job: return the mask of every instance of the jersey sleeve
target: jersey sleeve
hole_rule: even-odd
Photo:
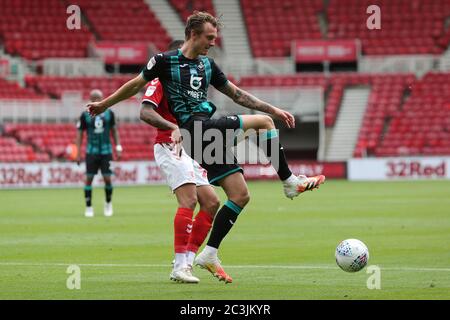
[[[215,88],[219,88],[225,85],[228,81],[227,77],[225,75],[222,71],[217,65],[214,61],[213,59],[210,60],[211,68],[211,82],[210,82]]]
[[[142,99],[142,103],[146,102],[152,104],[156,107],[158,107],[161,102],[163,98],[163,89],[162,85],[157,78],[153,80],[147,85],[145,93]]]
[[[76,125],[78,130],[81,131],[86,130],[87,126],[84,113],[82,113]]]
[[[163,68],[164,62],[164,58],[162,53],[161,53],[152,57],[147,64],[143,69],[141,73],[142,76],[145,80],[150,81],[161,76],[161,72]]]

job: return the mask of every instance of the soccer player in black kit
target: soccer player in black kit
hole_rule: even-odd
[[[192,146],[187,146],[191,152],[190,156],[207,170],[210,183],[221,186],[229,198],[216,215],[208,243],[202,252],[195,258],[195,264],[206,269],[221,280],[227,283],[232,282],[232,278],[225,272],[220,263],[217,252],[221,242],[235,223],[238,216],[250,199],[248,188],[243,175],[243,171],[235,161],[222,161],[210,164],[204,161],[203,156],[197,157],[194,151],[200,145],[202,152],[209,145],[195,127],[200,127],[202,133],[211,128],[220,130],[224,136],[227,129],[247,131],[253,129],[261,132],[260,140],[270,140],[268,145],[276,148],[267,147],[266,154],[282,182],[286,197],[292,199],[305,191],[317,188],[326,180],[324,176],[307,177],[303,175],[295,176],[290,170],[285,157],[283,149],[279,142],[278,132],[271,117],[267,115],[237,115],[211,119],[216,107],[207,100],[207,91],[210,84],[241,106],[266,113],[286,124],[290,128],[295,127],[295,119],[293,115],[259,99],[230,82],[212,59],[206,56],[210,47],[214,46],[218,31],[219,23],[216,18],[206,12],[195,12],[188,18],[185,30],[185,42],[181,49],[158,54],[151,59],[140,75],[128,82],[107,98],[99,102],[87,104],[90,115],[98,115],[113,105],[136,94],[147,82],[157,77],[163,85],[165,94],[172,112],[177,120],[179,127],[189,132]],[[173,143],[180,143],[182,139],[180,134]],[[225,149],[224,158],[229,153]]]

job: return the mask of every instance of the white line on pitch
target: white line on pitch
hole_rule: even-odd
[[[39,267],[50,266],[68,266],[74,264],[79,266],[94,267],[114,267],[137,268],[152,268],[171,267],[170,263],[166,264],[115,264],[85,263],[44,263],[22,262],[0,262],[0,266],[35,266]],[[241,265],[226,265],[227,268],[254,269],[281,269],[316,270],[324,269],[325,270],[330,270],[334,269],[338,270],[338,266],[310,265]],[[419,267],[386,267],[380,266],[381,270],[400,271],[415,271],[424,272],[429,271],[450,272],[450,268],[441,268]]]

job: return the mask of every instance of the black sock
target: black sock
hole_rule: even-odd
[[[218,248],[221,242],[225,237],[233,226],[237,219],[239,214],[243,210],[233,202],[228,200],[217,213],[213,223],[213,225],[209,239],[207,245],[211,247]]]
[[[263,150],[268,159],[276,171],[279,177],[282,181],[290,177],[293,174],[289,168],[285,155],[284,150],[279,141],[278,133],[276,129],[272,129],[263,133],[259,137],[259,145]]]
[[[84,193],[85,197],[86,207],[91,207],[92,195],[92,186],[85,186],[84,189]]]
[[[112,198],[112,194],[113,190],[112,184],[106,184],[105,187],[105,191],[106,201],[107,203],[111,202]]]

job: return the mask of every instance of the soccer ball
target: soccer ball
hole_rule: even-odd
[[[359,271],[364,268],[367,264],[369,257],[369,252],[367,247],[362,241],[355,239],[349,239],[341,241],[337,247],[335,253],[336,262],[339,267],[343,270],[347,272],[355,272]]]

